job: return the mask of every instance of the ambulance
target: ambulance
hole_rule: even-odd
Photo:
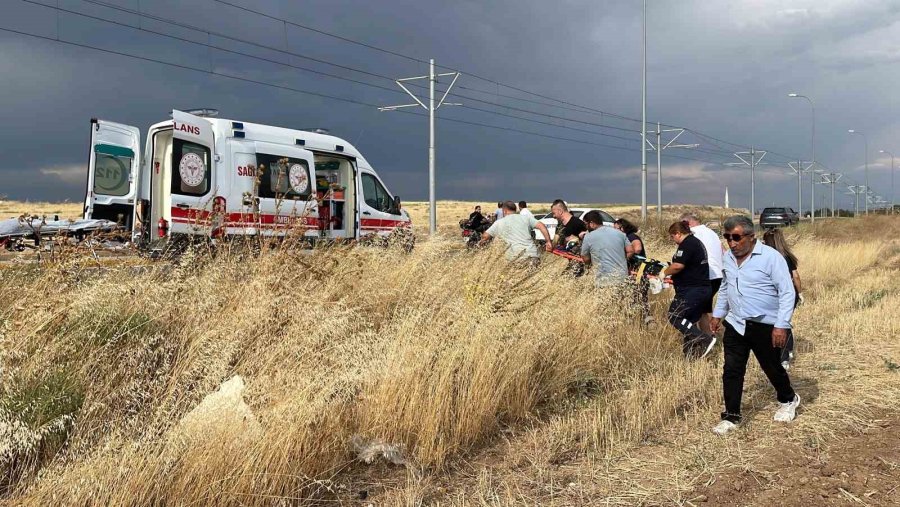
[[[130,232],[133,243],[144,247],[177,237],[282,236],[299,231],[311,241],[332,241],[389,235],[394,232],[411,232],[411,222],[398,197],[392,195],[376,171],[351,144],[320,129],[300,130],[217,118],[215,110],[172,111],[172,120],[151,125],[142,152],[139,128],[92,118],[90,152],[84,218],[116,220]]]

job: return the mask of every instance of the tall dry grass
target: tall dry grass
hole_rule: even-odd
[[[16,265],[0,267],[0,458],[2,495],[10,505],[132,505],[157,504],[261,505],[347,500],[346,482],[370,470],[358,461],[356,442],[382,442],[396,447],[407,459],[408,483],[385,496],[387,504],[441,498],[431,484],[470,468],[466,461],[518,434],[515,445],[528,447],[514,474],[491,478],[489,470],[474,486],[459,474],[458,489],[445,492],[450,502],[514,503],[544,498],[522,490],[521,469],[541,470],[549,463],[590,461],[583,473],[597,475],[596,460],[622,460],[648,439],[661,438],[674,423],[718,413],[719,375],[715,362],[685,363],[680,357],[679,337],[664,324],[642,330],[635,322],[627,301],[595,290],[588,279],[563,279],[563,260],[550,257],[538,272],[509,267],[498,250],[467,252],[454,237],[420,242],[410,255],[398,249],[333,247],[307,253],[273,247],[254,254],[236,247],[216,253],[191,252],[174,264],[102,267],[75,255],[40,265]],[[797,324],[811,328],[817,307],[851,307],[848,317],[828,323],[835,334],[852,333],[897,299],[896,291],[877,292],[890,271],[873,271],[885,258],[896,271],[897,247],[868,239],[832,245],[801,229],[795,237],[812,299]],[[244,379],[246,390],[222,392],[221,404],[203,402],[235,374]],[[672,251],[657,235],[648,234],[648,247],[654,255]],[[837,354],[845,341],[822,339],[821,353]],[[607,494],[636,499],[614,488],[638,487],[609,480]],[[858,378],[836,394],[851,396],[867,382]],[[759,385],[747,397],[751,406],[766,403]],[[858,395],[860,402],[878,404],[875,395]],[[655,302],[659,321],[665,294]]]
[[[496,436],[499,430],[562,408],[573,397],[594,395],[621,383],[622,336],[640,333],[616,301],[602,300],[585,280],[560,280],[561,263],[551,262],[538,273],[509,267],[498,252],[470,253],[438,239],[420,245],[411,256],[398,250],[330,248],[306,254],[284,249],[263,250],[258,256],[239,252],[189,254],[174,266],[108,268],[98,272],[78,258],[49,265],[5,268],[0,279],[3,330],[2,430],[6,496],[22,504],[247,503],[266,503],[273,498],[318,498],[331,495],[327,480],[354,460],[353,435],[401,445],[415,468],[434,471]],[[203,429],[185,437],[179,421],[224,381],[237,374],[247,381],[244,396],[260,431],[247,431],[249,421],[233,421],[211,412]],[[21,407],[44,403],[45,395],[61,401],[29,412]],[[570,313],[560,311],[579,300]]]

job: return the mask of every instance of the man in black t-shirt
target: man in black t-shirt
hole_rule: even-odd
[[[577,241],[580,246],[580,234],[587,231],[587,226],[583,221],[572,214],[563,200],[558,199],[553,202],[551,209],[551,213],[558,223],[556,230],[556,247],[566,248],[567,244],[571,241]]]
[[[481,211],[481,206],[476,206],[472,212],[469,217],[469,224],[472,229],[478,229],[482,224],[485,220],[485,218]]]
[[[702,242],[693,235],[687,225],[682,222],[675,222],[669,229],[669,235],[677,245],[677,249],[670,265],[660,273],[660,277],[671,276],[675,289],[675,296],[669,308],[669,322],[684,335],[683,352],[687,358],[701,358],[709,354],[716,342],[715,337],[700,330],[697,324],[705,310],[705,304],[711,296],[707,252]]]
[[[578,255],[581,253],[581,238],[582,234],[588,231],[586,224],[580,219],[576,217],[569,211],[566,202],[560,199],[556,199],[551,206],[551,212],[553,216],[557,221],[556,236],[554,242],[555,248],[565,250],[566,252]],[[568,264],[564,272],[573,276],[578,277],[584,275],[584,264],[576,260],[571,260]]]

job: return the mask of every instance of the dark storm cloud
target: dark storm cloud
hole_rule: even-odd
[[[639,200],[639,123],[504,99],[501,94],[545,101],[471,76],[483,76],[551,96],[636,118],[640,116],[640,4],[636,2],[536,1],[460,2],[313,0],[302,2],[228,0],[282,18],[463,70],[455,98],[469,107],[440,109],[440,117],[538,133],[546,137],[444,121],[438,122],[438,191],[441,198],[476,199],[522,198],[539,201],[557,197],[590,202],[635,202]],[[698,0],[678,3],[648,2],[648,116],[674,124],[689,126],[722,139],[796,157],[810,158],[809,105],[785,95],[794,90],[815,97],[817,117],[817,159],[861,182],[862,141],[846,134],[847,127],[868,132],[872,186],[889,187],[890,171],[877,149],[899,150],[895,114],[900,17],[897,1],[844,2],[835,0],[704,2]],[[0,196],[50,200],[82,198],[89,118],[99,117],[142,127],[166,118],[172,108],[217,107],[225,117],[300,128],[324,126],[358,146],[395,192],[410,200],[427,196],[427,119],[404,113],[379,113],[376,109],[0,31],[0,71],[4,77],[0,139]],[[212,1],[118,0],[115,5],[149,14],[143,18],[79,0],[60,0],[59,7],[143,29],[136,30],[16,0],[4,1],[2,27],[286,87],[349,98],[369,104],[396,104],[410,101],[392,82],[281,53],[276,49],[394,77],[425,74],[426,65],[356,46]],[[749,171],[721,165],[735,158],[714,151],[739,149],[718,141],[692,138],[704,151],[665,152],[708,161],[703,162],[664,157],[664,201],[720,202],[727,184],[733,205],[748,205]],[[784,158],[771,153],[757,180],[757,205],[776,201],[795,202],[796,191]],[[281,62],[377,84],[389,91],[331,79],[273,62]],[[582,120],[574,123],[486,105],[475,99]],[[490,109],[546,122],[539,125],[470,109]],[[224,35],[209,35],[151,18],[164,17]],[[650,201],[655,195],[655,154],[650,152]],[[273,61],[269,62],[207,48],[206,44]],[[185,42],[148,32],[157,32],[196,42]],[[253,41],[256,45],[241,44],[228,37]],[[599,123],[625,130],[598,128]]]

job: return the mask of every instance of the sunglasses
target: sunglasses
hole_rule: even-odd
[[[731,242],[740,242],[744,237],[753,236],[753,233],[743,234],[735,234],[723,233],[723,237],[726,241]]]

